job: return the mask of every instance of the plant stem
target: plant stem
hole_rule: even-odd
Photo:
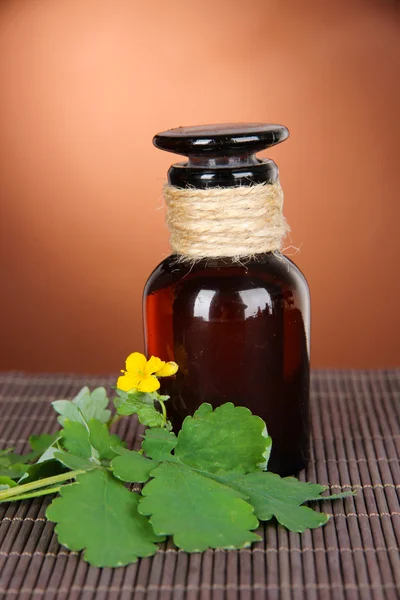
[[[41,490],[33,491],[31,493],[21,494],[17,496],[15,496],[9,499],[0,500],[0,502],[13,501],[18,501],[50,494],[54,494],[58,492],[63,486],[61,485],[62,486],[58,486]]]
[[[76,476],[85,472],[86,471],[80,470],[75,470],[55,476],[45,478],[25,484],[19,485],[8,490],[0,491],[0,501],[6,500],[11,497],[18,496],[34,490],[46,487],[76,478]]]
[[[167,416],[165,404],[161,399],[158,399],[158,401],[160,405],[162,410],[163,422],[163,428],[166,424],[167,420]]]

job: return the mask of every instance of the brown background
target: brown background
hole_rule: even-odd
[[[312,366],[380,367],[400,364],[398,283],[400,99],[400,14],[397,2],[348,1],[190,0],[0,0],[0,74],[1,314],[0,369],[107,372],[121,368],[126,354],[142,347],[141,296],[143,285],[152,268],[168,254],[168,236],[165,224],[160,190],[173,157],[151,147],[152,134],[179,125],[234,121],[268,121],[286,124],[293,133],[289,141],[268,153],[278,162],[285,191],[285,213],[293,229],[292,243],[302,249],[294,258],[309,279],[313,304]]]

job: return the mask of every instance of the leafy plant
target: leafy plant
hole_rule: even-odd
[[[63,429],[52,435],[30,436],[31,453],[20,456],[7,449],[0,453],[0,503],[59,493],[47,508],[46,517],[56,523],[55,530],[61,543],[71,550],[84,551],[83,558],[93,565],[115,567],[128,564],[157,551],[157,542],[171,535],[176,546],[188,552],[200,552],[210,548],[244,548],[261,537],[255,532],[260,522],[274,518],[291,531],[299,532],[325,524],[330,517],[303,504],[309,501],[343,498],[350,493],[322,496],[327,488],[317,484],[300,482],[293,477],[283,478],[266,470],[272,442],[264,422],[245,408],[228,403],[214,409],[210,404],[202,404],[194,414],[186,418],[177,436],[172,432],[165,405],[170,397],[158,394],[158,378],[176,373],[175,363],[165,363],[153,357],[148,361],[137,352],[127,359],[127,371],[118,381],[125,388],[133,381],[143,388],[118,389],[114,403],[117,411],[112,418],[105,389],[100,387],[91,392],[85,386],[73,400],[59,400],[52,403]],[[139,451],[129,450],[118,436],[110,433],[110,426],[123,416],[135,414],[147,428]],[[145,483],[140,495],[125,486],[131,483]]]
[[[91,393],[88,387],[84,386],[72,401],[66,400],[58,400],[53,402],[52,405],[55,411],[60,414],[57,421],[63,426],[66,419],[83,423],[88,420],[95,419],[105,424],[110,418],[111,412],[107,407],[109,403],[106,391],[104,387],[98,387]]]

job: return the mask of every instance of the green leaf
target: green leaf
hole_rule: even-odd
[[[241,473],[259,471],[260,463],[264,466],[270,450],[270,439],[267,435],[264,422],[244,408],[228,403],[214,410],[210,405],[204,403],[192,417],[186,417],[177,439],[172,433],[153,430],[146,432],[142,448],[153,460],[164,461],[150,473],[153,480],[146,484],[142,492],[144,497],[140,504],[139,510],[142,514],[151,515],[151,521],[156,533],[166,533],[173,536],[175,544],[187,551],[198,551],[208,548],[243,548],[259,537],[251,531],[258,526],[258,521],[253,512],[253,507],[246,501],[247,495],[233,487],[216,480],[216,473],[225,473],[234,470]]]
[[[114,450],[121,455],[114,458],[111,463],[111,467],[115,476],[124,481],[129,483],[138,482],[146,482],[150,476],[150,472],[155,466],[153,461],[145,457],[141,454],[135,451],[130,451],[123,448],[119,447]]]
[[[352,496],[356,496],[358,492],[354,491],[345,491],[343,492],[342,492],[325,496],[321,496],[317,498],[312,498],[308,499],[311,501],[318,500],[328,501],[326,500],[334,500],[348,498]],[[326,488],[327,489],[325,486],[321,486]]]
[[[91,419],[88,423],[89,431],[89,437],[91,445],[97,450],[100,460],[104,459],[107,460],[112,460],[115,456],[114,448],[122,445],[122,440],[116,434],[110,434],[106,425],[95,419]]]
[[[70,454],[86,459],[90,459],[95,463],[99,464],[99,453],[92,447],[89,437],[90,434],[87,426],[77,422],[66,420],[64,422],[64,429],[62,433],[62,445]]]
[[[56,460],[51,459],[44,461],[38,462],[28,466],[27,470],[19,480],[18,483],[30,483],[37,480],[55,476],[60,474],[66,472],[66,467]]]
[[[267,521],[274,517],[284,526],[290,530],[301,533],[308,528],[316,528],[326,523],[330,517],[307,507],[300,505],[309,500],[325,500],[321,493],[327,489],[323,486],[310,483],[303,483],[292,477],[282,478],[276,474],[259,471],[244,475],[232,473],[217,477],[218,480],[245,494],[253,507],[256,515],[261,520]]]
[[[5,476],[0,476],[0,491],[3,491],[12,487],[14,487],[17,485],[15,481],[9,477]]]
[[[95,419],[91,419],[88,423],[72,422],[68,420],[64,420],[64,430],[61,432],[63,449],[57,448],[53,456],[65,465],[73,470],[89,470],[95,467],[100,467],[102,463],[108,465],[109,461],[115,457],[115,453],[114,448],[123,445],[121,440],[118,435],[110,434],[106,425]]]
[[[66,419],[72,422],[76,421],[83,424],[84,420],[83,420],[81,412],[77,406],[72,401],[66,400],[57,400],[52,402],[52,405],[55,411],[61,415],[57,419],[59,423],[63,426]]]
[[[4,450],[0,451],[0,476],[4,476],[21,481],[31,481],[34,473],[40,474],[42,470],[32,470],[32,461],[43,462],[53,457],[49,455],[49,450],[58,438],[59,432],[52,434],[48,434],[34,435],[30,436],[29,441],[32,451],[24,455],[15,454],[12,448],[8,448]]]
[[[62,431],[58,431],[57,436],[51,445],[44,451],[42,455],[38,458],[37,463],[43,462],[49,460],[54,459],[55,452],[57,451],[59,447],[59,443],[62,438]]]
[[[149,457],[156,461],[171,460],[172,458],[171,453],[177,444],[178,440],[173,432],[170,432],[164,429],[155,428],[146,430],[144,441],[142,443],[142,448],[146,454]]]
[[[175,544],[189,552],[213,548],[243,547],[254,540],[252,531],[257,525],[257,519],[268,520],[274,517],[283,525],[293,531],[301,532],[308,528],[318,527],[327,522],[329,516],[302,505],[305,501],[325,499],[321,495],[327,488],[316,484],[303,483],[292,477],[282,479],[277,475],[260,470],[268,458],[271,444],[262,420],[252,415],[247,409],[228,403],[214,410],[207,404],[203,404],[193,417],[187,417],[177,438],[173,434],[160,430],[147,431],[142,447],[147,456],[162,463],[150,471],[151,481],[144,486],[138,512],[149,516],[156,533],[173,535]],[[237,503],[233,504],[232,493]]]
[[[24,459],[23,455],[20,455],[13,452],[14,448],[7,448],[0,451],[0,467],[6,467],[12,465],[10,464],[25,462]]]
[[[96,465],[88,459],[77,456],[62,450],[55,451],[54,458],[64,465],[69,469],[74,470],[90,470],[96,467]]]
[[[266,468],[271,448],[271,439],[268,435],[264,421],[250,412],[247,408],[235,406],[231,403],[227,403],[213,410],[210,404],[202,404],[192,417],[186,417],[178,437],[178,443],[175,449],[175,454],[182,462],[195,468],[204,469],[212,473],[233,470],[237,472],[248,473],[258,468]]]
[[[58,445],[61,438],[61,432],[59,431],[54,434],[53,440],[50,446],[48,446],[33,465],[28,466],[24,473],[20,477],[18,483],[27,483],[32,481],[36,478],[41,478],[43,472],[53,472],[52,474],[65,471],[58,465],[54,465],[51,467],[47,464],[44,469],[35,467],[43,463],[48,463],[50,461],[56,462],[55,453],[58,449]],[[37,448],[44,449],[45,443],[38,442]]]
[[[168,420],[166,423],[161,412],[156,408],[154,403],[160,401],[164,402],[169,399],[169,396],[164,396],[154,392],[149,393],[136,391],[134,392],[125,392],[117,390],[118,397],[114,399],[115,406],[119,415],[128,416],[134,414],[138,415],[139,422],[145,426],[155,428],[164,428],[171,429],[171,425]]]
[[[160,395],[157,391],[153,392],[141,392],[137,391],[133,392],[126,392],[117,389],[117,396],[114,400],[114,404],[117,409],[123,404],[128,403],[132,401],[136,401],[147,404],[153,406],[155,401],[161,401],[165,402],[171,397],[167,395]]]
[[[14,453],[12,448],[7,448],[0,451],[0,477],[5,477],[9,478],[13,480],[18,479],[23,475],[28,468],[29,464],[24,464],[23,456]]]
[[[4,476],[8,477],[12,479],[19,479],[28,468],[29,464],[25,460],[25,456],[17,454],[13,452],[13,448],[8,448],[0,451],[0,476]]]
[[[147,396],[147,394],[138,392],[134,394],[126,394],[124,401],[117,404],[117,411],[119,415],[128,416],[136,413],[141,424],[150,427],[163,427],[164,421],[162,414],[154,407],[153,403],[149,404],[143,396]]]
[[[105,424],[110,419],[111,413],[107,408],[109,402],[106,391],[104,387],[97,387],[91,394],[88,387],[84,386],[72,401],[66,400],[59,400],[52,402],[53,407],[61,416],[57,418],[61,425],[64,425],[65,419],[82,423],[91,419],[96,419]]]
[[[155,543],[160,540],[154,534],[147,520],[137,512],[138,495],[130,491],[107,471],[99,468],[77,476],[77,483],[63,486],[60,491],[60,497],[54,500],[45,513],[48,519],[56,523],[55,529],[60,543],[74,551],[84,550],[84,559],[94,566],[103,567],[116,567],[125,565],[136,561],[138,557],[152,556],[157,550]]]
[[[114,434],[110,434],[106,425],[95,419],[91,419],[88,423],[84,425],[80,423],[66,421],[63,432],[64,445],[68,451],[78,456],[86,458],[94,457],[97,459],[105,459],[109,460],[115,457],[114,448],[124,444],[120,438]]]
[[[0,450],[0,461],[4,459],[4,457],[8,457],[9,455],[13,453],[14,448],[12,447],[8,447],[10,448],[7,448]]]
[[[0,468],[0,476],[4,476],[13,479],[20,479],[23,474],[28,470],[29,467],[30,466],[22,463],[14,463],[7,466],[1,465]]]
[[[54,443],[59,437],[59,431],[52,434],[31,435],[29,438],[29,443],[33,451],[24,456],[25,461],[35,461],[41,457]]]
[[[200,552],[210,548],[241,548],[249,546],[252,542],[260,540],[260,536],[252,532],[259,525],[252,508],[244,499],[243,494],[194,471],[185,465],[176,463],[161,463],[152,473],[153,479],[143,489],[143,496],[139,506],[139,512],[144,515],[151,515],[150,521],[156,534],[161,535],[173,535],[175,544],[184,550],[190,552]]]

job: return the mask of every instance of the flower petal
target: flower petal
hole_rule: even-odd
[[[127,392],[134,388],[138,387],[140,381],[140,377],[134,374],[130,373],[126,373],[125,375],[119,377],[117,381],[117,388],[123,391]]]
[[[174,375],[177,371],[179,367],[178,366],[174,361],[172,361],[165,363],[165,364],[161,369],[156,372],[156,376],[159,377],[166,377]]]
[[[138,352],[134,352],[127,357],[126,362],[126,370],[135,374],[138,372],[142,372],[143,373],[146,367],[147,362],[146,357],[142,354]]]
[[[150,375],[160,370],[165,365],[165,361],[163,361],[157,357],[151,356],[152,357],[148,360],[144,371],[146,375]]]
[[[157,378],[152,375],[150,375],[142,379],[138,385],[138,390],[142,392],[151,392],[155,391],[160,387],[160,383]]]

